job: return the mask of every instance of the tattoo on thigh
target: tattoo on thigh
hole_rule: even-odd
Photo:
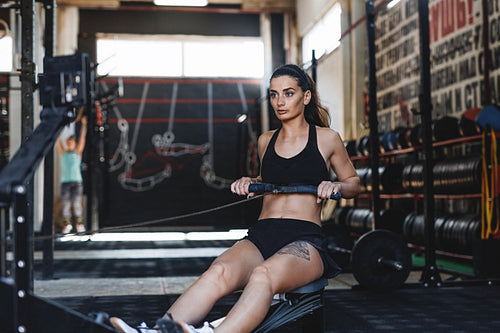
[[[309,250],[308,243],[304,241],[296,241],[284,247],[276,253],[280,255],[284,254],[288,254],[310,261],[310,254]]]

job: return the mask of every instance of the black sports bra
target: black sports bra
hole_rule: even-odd
[[[307,145],[300,153],[290,158],[285,158],[278,155],[275,150],[275,143],[281,128],[274,133],[269,143],[262,160],[261,173],[262,181],[266,183],[271,183],[277,185],[312,185],[317,186],[324,180],[329,180],[329,174],[325,161],[318,148],[317,143],[317,134],[315,125],[310,125]]]

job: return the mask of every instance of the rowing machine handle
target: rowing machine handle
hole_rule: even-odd
[[[272,184],[266,183],[254,183],[249,185],[249,192],[273,192],[285,194],[297,193],[304,194],[308,194],[317,195],[317,186],[309,185],[280,186]],[[341,193],[338,192],[331,195],[330,199],[339,200],[341,197]]]

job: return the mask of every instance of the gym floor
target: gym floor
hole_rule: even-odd
[[[130,324],[138,324],[143,321],[152,325],[176,298],[206,269],[217,255],[233,244],[235,240],[213,240],[133,241],[112,241],[100,242],[75,240],[67,242],[55,242],[54,279],[46,280],[42,278],[42,266],[40,249],[36,246],[35,259],[35,293],[84,314],[101,311],[121,317]],[[496,332],[500,326],[498,311],[500,307],[500,286],[449,286],[438,288],[422,288],[418,282],[421,272],[415,270],[410,276],[405,287],[390,293],[380,293],[360,290],[351,274],[345,272],[330,280],[324,295],[325,332],[369,332],[376,331],[409,332]],[[224,316],[238,297],[237,293],[219,300],[207,319],[211,320]],[[294,332],[296,327],[289,327],[279,332]],[[442,274],[442,280],[450,277]]]

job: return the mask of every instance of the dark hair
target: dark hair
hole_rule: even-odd
[[[311,93],[311,100],[305,107],[304,114],[305,118],[308,123],[322,127],[329,127],[330,117],[327,108],[322,105],[319,100],[314,80],[300,67],[294,64],[286,64],[276,69],[272,75],[271,79],[283,76],[289,76],[295,78],[298,84],[305,93],[308,89]]]

